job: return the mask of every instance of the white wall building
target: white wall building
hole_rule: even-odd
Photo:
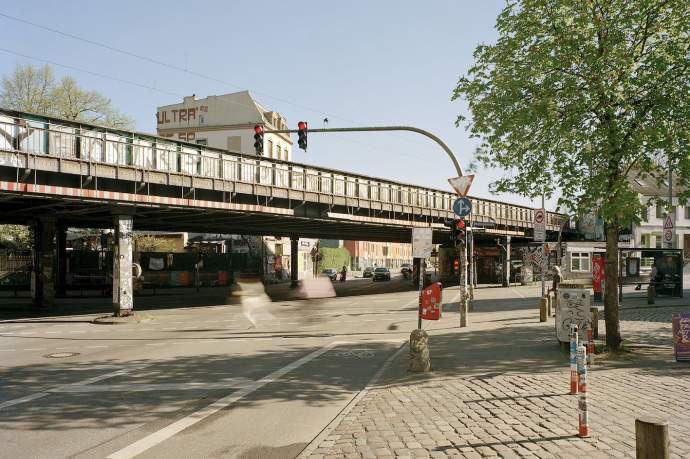
[[[643,214],[641,223],[633,227],[634,247],[657,248],[665,248],[668,246],[664,242],[664,224],[666,216],[666,210],[662,204],[651,204],[647,206],[645,214]],[[674,227],[673,248],[679,248],[684,249],[684,258],[690,258],[690,205],[682,206],[678,205],[678,200],[675,196],[673,199],[675,219],[674,220]],[[643,196],[640,201],[648,204],[650,197]]]
[[[287,120],[279,113],[267,110],[252,98],[248,90],[235,93],[217,96],[211,96],[197,100],[195,95],[185,97],[181,103],[157,107],[157,131],[159,136],[172,138],[249,155],[255,155],[254,141],[254,126],[262,124],[268,129],[288,129]],[[292,140],[288,134],[264,134],[264,156],[289,161],[292,157]]]
[[[255,155],[255,125],[263,125],[265,129],[288,129],[287,120],[280,113],[268,110],[252,98],[248,90],[235,93],[217,96],[209,96],[203,99],[196,99],[195,95],[185,97],[181,103],[158,107],[156,115],[158,135],[179,140],[241,153],[247,155]],[[260,250],[263,254],[263,270],[269,277],[283,269],[290,270],[290,239],[270,236],[256,239],[256,247],[261,239],[265,250]],[[292,141],[289,134],[265,134],[263,156],[288,161],[292,159]],[[299,278],[312,277],[312,265],[309,252],[317,240],[311,239],[301,239],[299,246]]]

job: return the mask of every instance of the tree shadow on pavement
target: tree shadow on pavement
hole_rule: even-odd
[[[103,384],[123,385],[134,387],[139,384],[178,383],[215,383],[232,378],[258,380],[322,347],[286,344],[282,349],[248,354],[222,354],[222,344],[218,344],[218,353],[202,355],[180,356],[167,360],[136,359],[125,363],[118,360],[93,360],[70,363],[65,361],[0,368],[0,430],[43,430],[64,431],[73,429],[122,427],[155,421],[175,411],[175,417],[187,415],[236,390],[229,381],[227,389],[160,390],[130,391],[124,389],[108,391],[89,391],[88,387]],[[395,343],[378,342],[340,344],[269,383],[224,409],[229,411],[236,407],[249,407],[281,402],[299,400],[311,406],[326,406],[336,400],[344,403],[351,398],[353,392],[361,390],[387,357],[399,347]],[[139,366],[147,366],[122,375],[85,385],[83,393],[75,389],[65,390],[60,387],[121,369]],[[50,390],[55,390],[42,398],[2,408],[2,402]]]

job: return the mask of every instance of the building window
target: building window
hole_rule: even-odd
[[[642,221],[647,222],[649,221],[649,209],[648,207],[644,207],[641,212],[641,217]]]
[[[663,204],[657,203],[656,206],[656,218],[658,219],[662,219],[664,215],[664,209],[662,205]]]
[[[684,212],[685,216],[685,219],[690,219],[690,206],[685,206],[685,210]]]
[[[267,155],[270,159],[271,158],[273,157],[273,143],[270,139],[268,142],[268,146]]]
[[[588,272],[591,270],[590,261],[590,253],[584,252],[571,252],[571,272]]]
[[[655,247],[658,248],[662,248],[662,233],[660,232],[656,233],[654,233],[655,237]]]
[[[651,248],[651,234],[641,234],[641,239],[640,244],[641,242],[641,247],[646,248]]]
[[[207,146],[208,145],[207,140],[208,139],[197,139],[195,144]]]

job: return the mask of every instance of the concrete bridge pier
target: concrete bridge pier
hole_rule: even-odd
[[[510,286],[511,266],[511,236],[506,236],[505,249],[503,269],[504,278],[502,284],[505,288]]]
[[[56,266],[57,270],[56,275],[56,294],[62,297],[66,296],[67,266],[67,249],[66,245],[67,241],[67,229],[64,224],[58,223],[56,230],[56,250],[57,262]]]
[[[31,278],[31,287],[32,301],[34,305],[44,307],[50,307],[54,305],[55,293],[54,266],[54,248],[55,226],[55,220],[51,218],[40,218],[35,221],[34,226],[34,267]]]
[[[114,225],[115,229],[113,249],[113,286],[112,290],[113,294],[113,305],[114,315],[118,317],[125,317],[133,314],[133,288],[132,265],[132,248],[133,242],[132,238],[133,216],[125,214],[118,214],[114,216]]]
[[[298,269],[299,265],[299,237],[293,236],[290,237],[291,247],[291,259],[290,263],[291,275],[291,287],[295,287],[298,285],[299,273]]]

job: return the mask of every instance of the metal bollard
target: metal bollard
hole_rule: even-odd
[[[584,438],[589,437],[588,414],[588,401],[587,394],[588,390],[587,383],[587,365],[585,364],[587,351],[584,345],[582,345],[577,348],[577,371],[579,387],[578,387],[580,395],[578,404],[579,412],[579,437]]]
[[[587,331],[587,365],[592,365],[594,360],[595,347],[594,343],[593,334],[593,329],[591,324]]]
[[[552,315],[552,299],[550,294],[548,292],[546,296],[547,300],[547,317],[551,317]]]
[[[574,395],[578,393],[577,373],[577,359],[578,337],[578,326],[575,324],[571,324],[570,327],[570,394]]]
[[[596,307],[591,307],[590,310],[591,315],[592,319],[593,336],[594,340],[599,338],[598,333],[599,313],[599,309]]]

